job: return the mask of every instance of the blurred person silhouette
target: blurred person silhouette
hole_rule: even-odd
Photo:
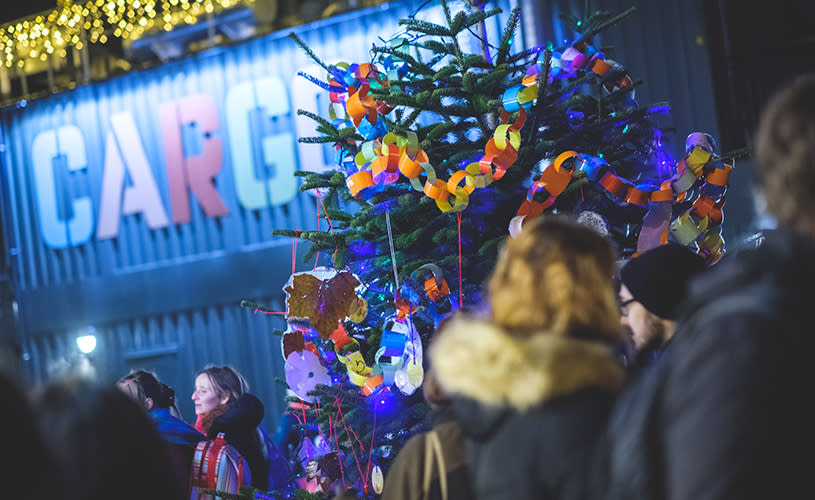
[[[815,445],[815,412],[807,398],[813,382],[811,363],[815,340],[810,323],[815,277],[815,74],[809,74],[787,84],[773,96],[762,112],[754,144],[757,163],[754,180],[770,214],[776,218],[779,228],[765,232],[762,244],[727,256],[691,284],[689,297],[680,313],[676,336],[639,388],[636,397],[617,407],[607,433],[608,451],[598,459],[606,462],[597,484],[597,498],[616,499],[711,500],[735,499],[804,498],[810,489],[811,459],[807,459]]]
[[[702,257],[685,246],[674,243],[670,243],[652,248],[633,258],[623,265],[620,274],[619,298],[620,302],[621,324],[630,335],[630,340],[633,350],[628,366],[631,378],[662,354],[675,333],[677,313],[687,296],[689,281],[706,269],[706,263]]]
[[[195,391],[192,396],[197,417],[195,428],[207,435],[208,439],[214,439],[218,433],[223,432],[228,443],[235,447],[246,460],[250,467],[252,486],[262,490],[288,491],[291,487],[288,463],[277,449],[268,433],[261,424],[264,414],[264,406],[258,398],[248,392],[249,386],[244,377],[232,367],[209,365],[198,373],[195,380]]]
[[[98,385],[86,379],[70,377],[51,382],[35,391],[34,406],[42,430],[61,468],[60,478],[64,489],[54,493],[56,497],[82,500],[141,500],[148,498],[159,500],[179,500],[185,498],[184,491],[174,473],[170,456],[155,427],[139,405],[115,388]]]
[[[143,370],[135,370],[120,378],[116,385],[127,395],[141,406],[153,422],[161,437],[167,445],[178,478],[183,487],[188,489],[190,484],[190,472],[193,457],[197,443],[206,439],[206,436],[179,418],[179,413],[175,405],[175,393],[173,389],[160,382],[154,373]]]
[[[613,277],[616,273],[616,254],[610,241],[595,231],[563,215],[538,216],[505,244],[487,284],[488,317],[451,320],[430,348],[431,365],[440,386],[453,398],[452,407],[468,441],[468,467],[477,500],[550,498],[574,498],[582,493],[587,464],[624,380],[624,371],[611,349],[621,338],[620,320]]]
[[[49,499],[62,492],[56,461],[50,451],[38,426],[34,412],[24,391],[11,379],[4,374],[0,373],[0,414],[0,427],[6,431],[5,442],[6,449],[0,456],[0,479],[3,485],[3,498],[22,498],[38,500]]]
[[[432,427],[429,432],[416,434],[409,439],[399,452],[387,472],[381,497],[382,500],[426,500],[469,499],[474,497],[467,467],[466,440],[462,429],[452,411],[450,398],[441,387],[426,357],[426,370],[422,387],[424,399],[431,408],[431,419]],[[430,345],[434,343],[447,324],[462,312],[457,311],[447,315],[439,321]]]

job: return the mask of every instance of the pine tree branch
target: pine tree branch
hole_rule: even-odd
[[[454,35],[448,30],[447,34],[441,36],[446,36],[451,37],[454,49],[454,56],[459,60],[461,69],[465,68],[465,65],[461,62],[463,54],[459,43],[455,35]],[[454,23],[452,18],[447,0],[441,0],[441,3],[446,20],[449,27]]]
[[[242,307],[247,307],[247,308],[262,312],[277,312],[265,306],[252,301],[246,300],[241,300],[240,305]]]
[[[512,12],[506,24],[500,40],[496,60],[496,67],[507,62],[507,57],[510,47],[510,43],[516,31],[519,22],[521,9],[517,7],[512,10]]]
[[[332,68],[325,64],[298,35],[294,32],[290,32],[288,36],[295,41],[308,56],[320,66],[324,69],[330,74],[334,74]]]
[[[413,31],[433,36],[452,36],[451,31],[446,27],[425,21],[413,19],[400,19],[398,24],[406,27],[409,31]]]
[[[312,137],[302,137],[298,138],[298,143],[311,144],[318,144],[333,143],[337,142],[337,137],[321,136],[314,136]]]
[[[333,125],[329,121],[314,113],[301,109],[297,109],[297,115],[302,116],[306,116],[311,119],[315,121],[321,125],[329,129],[334,129]]]
[[[441,54],[455,56],[455,49],[454,45],[440,42],[435,40],[428,40],[419,45],[423,48],[430,51]]]
[[[733,150],[721,155],[717,155],[718,158],[723,161],[731,161],[739,159],[751,157],[753,153],[752,154],[752,149],[748,147],[744,147]]]
[[[572,45],[592,39],[597,34],[623,21],[627,17],[632,14],[638,9],[633,6],[622,12],[608,17],[608,15],[604,13],[599,13],[602,17],[601,21],[592,22],[590,17],[590,28],[586,31],[572,43]]]
[[[391,55],[399,58],[408,64],[412,72],[418,72],[423,74],[432,73],[433,71],[424,64],[420,62],[408,54],[392,47],[386,46],[375,46],[370,50],[374,53]]]

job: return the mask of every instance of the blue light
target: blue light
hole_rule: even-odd
[[[358,240],[349,243],[350,250],[357,256],[361,259],[365,259],[374,257],[376,250],[376,246],[373,242]]]
[[[654,114],[658,113],[667,114],[670,112],[670,106],[664,105],[658,105],[650,108],[648,111],[649,114]]]
[[[481,130],[478,128],[474,127],[469,129],[463,134],[467,137],[467,139],[473,142],[478,141],[482,136]]]

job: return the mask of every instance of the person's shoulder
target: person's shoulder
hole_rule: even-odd
[[[403,457],[416,455],[424,457],[424,450],[427,439],[427,432],[421,432],[410,437],[405,443],[399,453],[399,455]]]

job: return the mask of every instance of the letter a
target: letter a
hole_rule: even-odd
[[[132,115],[128,112],[122,112],[111,116],[111,130],[107,135],[101,198],[97,231],[97,239],[111,238],[117,236],[120,216],[136,213],[142,213],[151,229],[168,226],[169,222],[164,208]],[[133,185],[123,187],[126,169],[130,176]]]

